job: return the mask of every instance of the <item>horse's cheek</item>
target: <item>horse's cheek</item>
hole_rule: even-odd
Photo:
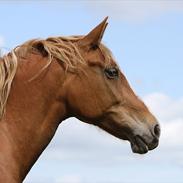
[[[80,116],[84,119],[82,120],[91,120],[96,118],[101,115],[103,110],[101,106],[101,104],[102,100],[98,100],[96,95],[92,93],[94,92],[93,91],[84,89],[80,87],[71,88],[67,95],[69,100],[68,103],[70,109],[75,116]],[[103,107],[103,104],[102,105]]]

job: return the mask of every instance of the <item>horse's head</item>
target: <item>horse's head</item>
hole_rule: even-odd
[[[71,116],[74,116],[85,122],[96,125],[113,135],[121,139],[128,140],[130,141],[133,152],[143,154],[157,147],[160,134],[160,128],[156,119],[149,111],[145,104],[135,95],[123,73],[120,70],[110,52],[105,46],[101,44],[101,39],[107,24],[106,19],[87,35],[83,37],[76,43],[84,60],[85,60],[86,64],[81,64],[81,71],[78,70],[77,74],[71,74],[73,77],[69,77],[69,81],[65,83],[67,90],[67,106],[71,112]]]

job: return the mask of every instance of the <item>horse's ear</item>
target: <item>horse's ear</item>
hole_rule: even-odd
[[[48,52],[45,50],[44,45],[42,42],[38,42],[32,46],[39,51],[42,55],[44,57],[48,56]]]
[[[79,39],[79,43],[78,44],[82,47],[96,48],[100,43],[103,36],[105,30],[108,23],[107,22],[108,17],[106,17],[103,21],[90,32],[80,40]]]

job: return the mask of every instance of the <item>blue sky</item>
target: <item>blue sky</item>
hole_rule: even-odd
[[[45,38],[49,36],[60,35],[71,35],[86,34],[102,20],[105,16],[109,16],[109,24],[105,33],[103,40],[112,51],[116,59],[135,91],[146,103],[158,118],[162,126],[162,138],[159,148],[144,156],[140,156],[132,154],[128,143],[119,140],[91,126],[82,123],[75,119],[70,119],[62,123],[52,142],[46,150],[33,168],[24,183],[101,183],[105,182],[114,183],[118,182],[123,183],[179,183],[183,181],[183,136],[181,130],[183,127],[183,87],[182,83],[183,65],[183,2],[179,1],[98,1],[62,1],[0,1],[0,8],[1,25],[0,32],[0,45],[2,49],[9,50],[27,40],[34,38]]]

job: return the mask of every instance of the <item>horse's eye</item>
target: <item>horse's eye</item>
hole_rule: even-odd
[[[106,68],[104,71],[106,76],[110,79],[117,79],[119,74],[119,72],[117,68]]]

